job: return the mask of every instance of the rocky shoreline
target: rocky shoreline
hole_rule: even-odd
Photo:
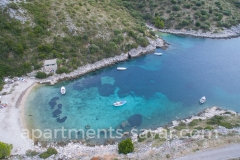
[[[181,29],[183,30],[167,29],[159,29],[153,26],[154,25],[147,24],[147,28],[148,27],[154,31],[161,31],[159,32],[174,34],[179,35],[190,36],[206,38],[218,39],[222,39],[235,38],[240,36],[240,24],[236,26],[234,26],[229,29],[225,28],[225,29],[217,33],[212,32],[210,31],[206,32],[190,30]]]
[[[96,62],[92,64],[88,64],[84,66],[78,67],[78,69],[73,71],[73,72],[66,74],[55,74],[52,76],[42,80],[38,80],[37,82],[39,82],[41,84],[49,84],[53,85],[60,81],[65,80],[73,79],[83,75],[90,72],[103,68],[108,66],[113,65],[120,62],[125,61],[131,58],[138,57],[149,53],[153,53],[156,49],[156,48],[160,48],[165,49],[168,47],[168,43],[158,37],[157,36],[156,40],[150,39],[151,38],[148,39],[150,44],[147,47],[143,47],[139,46],[138,48],[130,50],[130,51],[126,53],[121,53],[123,54],[113,57],[104,59]]]
[[[165,141],[161,144],[156,145],[154,141],[146,141],[146,143],[140,142],[137,140],[139,135],[131,135],[131,139],[133,140],[135,148],[134,152],[126,155],[118,154],[118,147],[117,143],[110,145],[102,145],[98,146],[90,147],[83,143],[73,141],[60,146],[58,143],[50,143],[43,145],[41,143],[37,143],[34,147],[33,150],[39,153],[45,152],[49,146],[54,147],[59,153],[50,157],[49,159],[76,159],[80,158],[84,160],[88,160],[94,157],[96,160],[104,159],[108,160],[116,158],[119,159],[167,159],[165,155],[171,155],[172,158],[177,158],[190,153],[194,152],[194,148],[195,149],[199,150],[199,148],[203,149],[212,148],[219,146],[226,145],[226,142],[231,143],[239,143],[240,141],[239,134],[240,136],[240,128],[229,129],[219,126],[218,126],[217,130],[219,134],[224,136],[221,138],[213,138],[209,139],[203,138],[199,138],[195,139],[190,137],[188,138],[182,138],[174,137]],[[238,113],[230,110],[224,110],[217,107],[211,107],[198,114],[198,116],[194,116],[188,119],[181,120],[172,122],[172,126],[169,126],[168,129],[178,126],[180,122],[189,123],[195,119],[200,119],[205,120],[211,118],[216,115],[227,116],[231,115],[240,116]],[[24,160],[37,159],[41,159],[37,156],[30,157],[25,155],[16,155],[9,158],[13,160],[20,158]],[[161,133],[164,128],[160,127],[155,130],[146,130],[139,134],[156,133]],[[237,136],[225,136],[230,133],[235,133]],[[201,144],[199,147],[199,142]]]

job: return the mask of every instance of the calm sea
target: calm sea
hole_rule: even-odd
[[[162,56],[150,54],[108,67],[86,75],[74,80],[61,82],[54,86],[43,86],[33,89],[28,97],[25,111],[27,124],[29,128],[49,129],[57,129],[63,127],[67,129],[82,129],[87,130],[86,126],[92,129],[105,129],[111,127],[115,129],[130,117],[136,114],[141,116],[140,124],[137,128],[142,129],[156,128],[167,124],[174,120],[188,117],[197,113],[208,107],[217,106],[226,109],[231,109],[236,111],[240,111],[240,38],[228,39],[215,39],[197,38],[182,36],[176,36],[169,34],[160,34],[164,40],[171,44],[167,50],[157,49],[156,52],[162,52]],[[115,107],[111,104],[119,100],[124,100],[128,102],[124,105],[119,107]],[[65,86],[67,91],[66,95],[60,95],[60,86]],[[200,105],[199,100],[202,96],[206,96],[206,103]],[[127,69],[123,71],[118,71],[116,67],[126,67]],[[130,126],[124,129],[127,131],[134,126]],[[53,140],[63,140],[59,137]]]

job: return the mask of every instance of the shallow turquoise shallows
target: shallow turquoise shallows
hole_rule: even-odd
[[[150,54],[121,63],[86,75],[74,80],[61,82],[54,86],[41,86],[32,90],[27,99],[26,108],[25,112],[27,124],[29,128],[51,129],[58,129],[62,127],[69,129],[105,129],[111,127],[115,130],[123,122],[133,115],[139,119],[134,121],[137,123],[137,129],[149,128],[153,129],[167,124],[173,120],[184,118],[197,113],[208,107],[217,106],[222,108],[240,111],[240,38],[228,39],[213,39],[197,38],[182,36],[176,36],[168,34],[161,34],[162,38],[170,44],[169,49],[165,50],[157,49],[156,52],[162,52],[163,56],[158,56],[154,54]],[[120,100],[128,101],[123,106],[115,107],[113,103]],[[60,86],[65,86],[67,91],[65,95],[61,95],[60,90]],[[206,96],[206,103],[200,105],[199,100],[202,96]],[[126,67],[127,69],[123,71],[117,70],[117,67]],[[64,140],[60,136],[50,140]],[[127,126],[124,131],[130,130],[133,126]]]

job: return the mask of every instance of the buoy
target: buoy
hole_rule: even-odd
[[[85,128],[85,129],[89,129],[90,127],[90,125],[86,125]]]

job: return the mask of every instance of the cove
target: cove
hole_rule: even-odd
[[[184,118],[195,114],[208,107],[217,106],[226,109],[231,109],[236,111],[240,111],[240,87],[239,83],[240,77],[240,38],[228,39],[218,39],[196,38],[185,36],[178,36],[160,33],[161,37],[170,44],[169,48],[166,50],[157,49],[156,52],[162,52],[163,56],[157,56],[153,54],[149,54],[93,72],[74,80],[61,82],[53,86],[48,86],[44,85],[33,89],[28,96],[26,101],[25,112],[26,125],[30,129],[58,129],[62,127],[69,129],[82,129],[86,131],[90,128],[95,130],[100,129],[106,129],[111,127],[115,129],[121,127],[122,123],[130,119],[133,125],[128,125],[123,131],[129,131],[134,125],[138,129],[153,129],[168,124],[173,120]],[[124,100],[128,102],[125,105],[118,107],[111,105],[118,100]],[[60,94],[60,86],[65,86],[67,91],[65,96]],[[199,100],[202,96],[206,96],[207,100],[204,104],[200,105]],[[56,137],[48,140],[58,141],[65,140],[60,137]],[[123,71],[116,70],[117,67],[126,67],[127,69]]]

